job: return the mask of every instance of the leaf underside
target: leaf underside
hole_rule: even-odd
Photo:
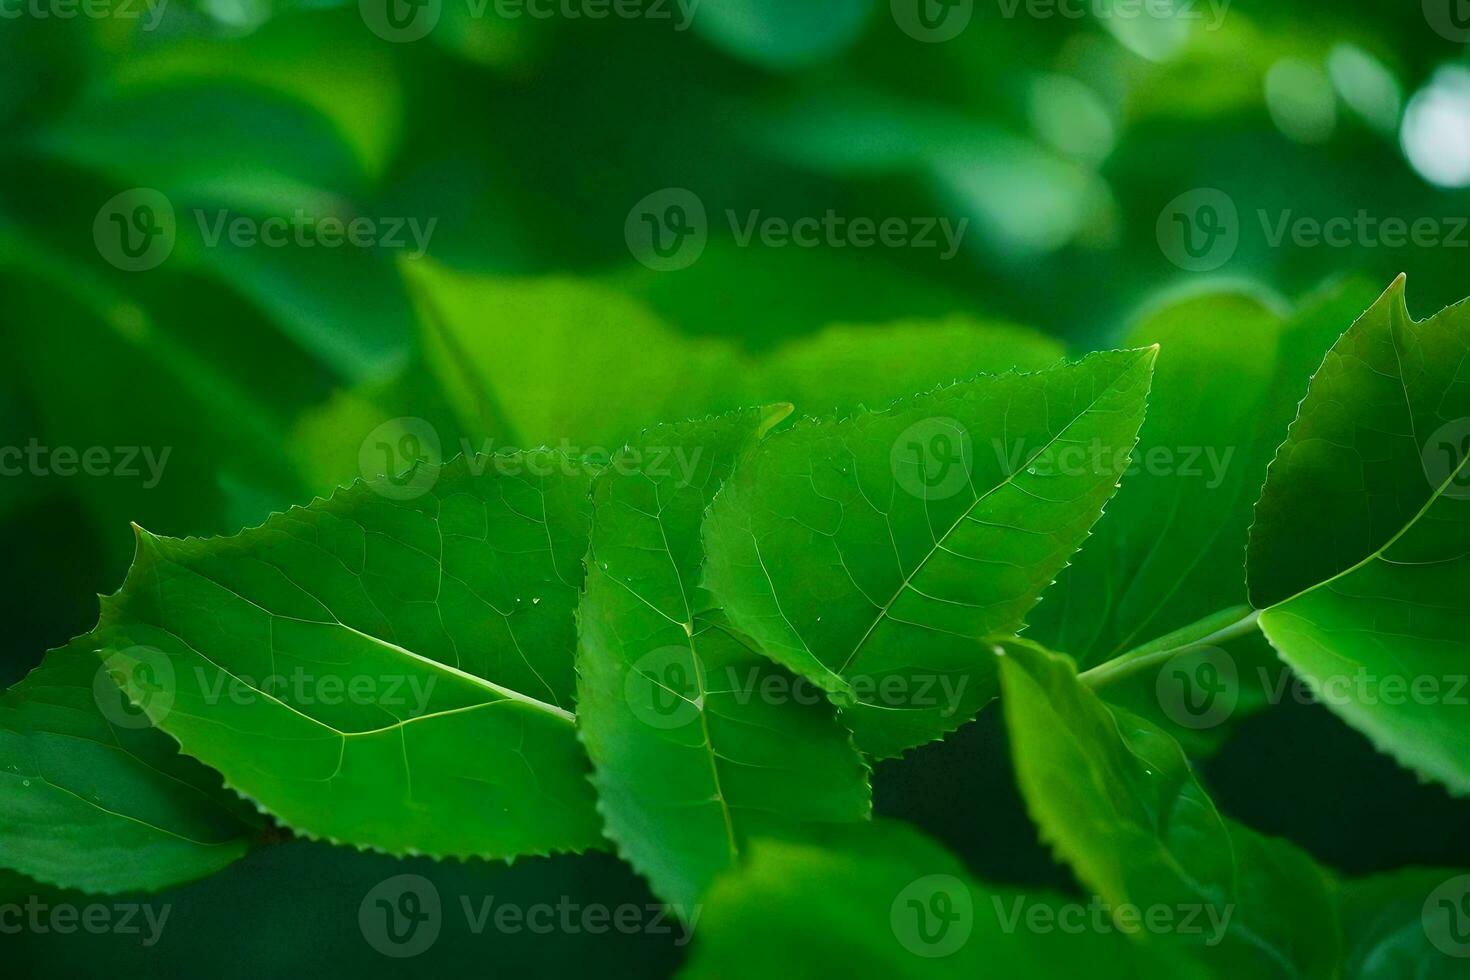
[[[0,697],[0,867],[12,868],[44,883],[90,892],[153,891],[214,873],[243,855],[260,826],[257,816],[234,795],[221,788],[219,777],[193,760],[179,755],[177,746],[129,708],[85,636],[47,655],[42,664]]]
[[[1018,639],[998,646],[1005,712],[1019,784],[1033,819],[1059,856],[1071,864],[1081,881],[1114,906],[1194,908],[1218,927],[1136,936],[1140,943],[1170,945],[1219,976],[1334,978],[1341,949],[1328,878],[1306,856],[1287,843],[1262,837],[1221,817],[1196,780],[1180,747],[1157,726],[1128,713],[1109,708],[1079,681],[1071,660]]]

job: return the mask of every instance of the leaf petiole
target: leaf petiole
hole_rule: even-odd
[[[1223,643],[1253,632],[1256,628],[1259,611],[1243,605],[1219,611],[1087,670],[1078,675],[1083,683],[1096,690],[1157,666],[1182,651],[1193,647]]]

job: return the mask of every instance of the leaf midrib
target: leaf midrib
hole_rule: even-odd
[[[603,573],[646,606],[683,630],[690,653],[697,690],[695,706],[701,728],[701,746],[708,761],[714,788],[714,801],[718,803],[725,833],[728,856],[733,860],[740,856],[731,806],[725,794],[719,771],[718,756],[715,750],[706,710],[708,692],[703,661],[696,640],[701,631],[697,629],[697,618],[692,609],[684,572],[680,569],[669,541],[663,518],[666,504],[658,494],[663,484],[655,484],[655,499],[658,504],[658,512],[651,515],[634,510],[657,525],[663,545],[662,550],[676,581],[686,618],[683,622],[673,619],[655,603],[638,592],[631,584],[608,572]]]
[[[1300,598],[1332,585],[1377,561],[1385,559],[1386,553],[1418,524],[1444,495],[1449,486],[1455,483],[1464,475],[1470,472],[1470,454],[1467,455],[1443,483],[1437,487],[1419,511],[1400,528],[1391,538],[1354,564],[1317,583],[1311,585],[1286,598],[1264,607],[1262,613],[1282,608]]]
[[[242,844],[243,837],[229,837],[220,841],[204,841],[195,839],[184,834],[158,825],[138,817],[109,808],[96,801],[88,799],[78,792],[60,784],[41,774],[36,774],[26,778],[35,778],[63,794],[74,798],[89,807],[108,815],[145,828],[167,838],[172,838],[187,844],[205,848],[215,848]]]
[[[1078,422],[1085,415],[1094,408],[1104,395],[1113,390],[1121,379],[1137,368],[1136,362],[1123,371],[1099,392],[1035,453],[1018,466],[1001,481],[976,498],[944,533],[936,538],[923,558],[905,578],[885,604],[879,610],[862,637],[837,670],[837,674],[845,680],[847,671],[878,627],[888,616],[892,606],[912,584],[914,580],[949,538],[971,515],[982,502],[1009,485]]]
[[[322,626],[335,626],[426,667],[430,671],[437,670],[497,695],[499,699],[517,701],[544,712],[568,724],[573,724],[575,719],[571,712],[445,663],[415,652],[383,638],[367,633],[341,621],[326,602],[309,591],[303,590],[333,617],[331,622],[304,619],[274,612],[212,577],[156,550],[152,553],[156,558],[204,580],[257,609],[271,618]],[[207,657],[196,647],[165,627],[155,626],[173,635],[216,668],[245,683],[235,672]],[[288,704],[247,683],[256,693],[272,700],[331,730],[336,730],[315,717],[300,712]]]
[[[1389,549],[1415,527],[1444,495],[1449,486],[1457,482],[1461,476],[1470,471],[1470,454],[1467,454],[1443,482],[1436,487],[1422,507],[1390,538],[1354,564],[1283,599],[1261,608],[1263,612],[1281,608],[1298,599],[1337,582],[1383,558]],[[1413,400],[1408,389],[1408,380],[1403,368],[1403,358],[1399,346],[1399,331],[1416,323],[1401,309],[1392,309],[1390,313],[1389,338],[1394,350],[1396,364],[1399,368],[1398,376],[1410,429],[1409,437],[1418,444]],[[1469,355],[1468,351],[1460,360],[1461,368]],[[1401,315],[1408,322],[1400,328]]]

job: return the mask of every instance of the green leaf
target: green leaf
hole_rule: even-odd
[[[1030,636],[1091,666],[1247,599],[1241,569],[1254,503],[1272,454],[1286,432],[1306,389],[1305,378],[1337,335],[1334,322],[1364,295],[1361,285],[1351,284],[1324,291],[1285,320],[1262,300],[1246,293],[1214,293],[1173,302],[1147,315],[1127,337],[1128,346],[1160,345],[1160,356],[1150,394],[1150,406],[1124,492],[1109,507],[1088,544],[1028,620]]]
[[[1253,500],[1266,472],[1251,473],[1247,459],[1259,424],[1258,411],[1268,390],[1281,318],[1257,299],[1243,294],[1216,294],[1172,304],[1146,318],[1128,335],[1127,346],[1159,345],[1160,351],[1145,421],[1124,490],[1110,506],[1087,545],[1028,619],[1029,634],[1052,648],[1065,650],[1087,666],[1107,660],[1143,643],[1245,599],[1240,569]]]
[[[464,432],[491,436],[517,445],[570,443],[602,457],[656,418],[688,418],[727,411],[752,403],[792,402],[805,414],[852,410],[862,403],[878,405],[976,373],[1042,369],[1062,360],[1060,343],[1030,329],[958,316],[874,325],[840,324],[760,354],[750,354],[720,337],[690,337],[675,330],[648,300],[628,295],[625,288],[565,278],[468,275],[422,260],[401,265],[417,299],[426,370],[439,380]]]
[[[610,289],[567,279],[469,276],[424,261],[403,266],[415,290],[425,331],[426,358],[468,431],[481,431],[526,445],[556,445],[567,439],[583,454],[599,448],[603,457],[653,419],[688,416],[738,407],[743,400],[738,386],[742,373],[735,351],[723,342],[685,340],[673,334],[650,310]]]
[[[767,440],[722,490],[706,523],[707,582],[736,629],[752,638],[768,656],[830,692],[865,751],[884,758],[941,736],[964,722],[996,693],[995,668],[981,637],[1015,629],[1085,537],[1113,492],[1143,417],[1154,350],[1095,354],[1079,363],[1032,374],[983,377],[835,422],[806,421]]]
[[[1470,794],[1470,720],[1465,682],[1470,655],[1464,624],[1470,609],[1470,452],[1470,305],[1462,303],[1420,323],[1409,318],[1401,277],[1342,337],[1319,369],[1271,469],[1256,512],[1248,559],[1249,590],[1267,638],[1322,702],[1410,770],[1445,783],[1455,794]]]
[[[1340,944],[1329,880],[1307,856],[1284,842],[1265,838],[1222,818],[1196,780],[1181,749],[1166,733],[1143,719],[1108,707],[1080,682],[1070,659],[1017,639],[998,647],[1005,713],[1020,787],[1039,830],[1082,881],[1115,909],[1126,905],[1193,910],[1206,929],[1139,933],[1140,941],[1178,947],[1222,977],[1335,977]]]
[[[1311,377],[1342,333],[1344,323],[1349,323],[1376,300],[1381,291],[1377,283],[1361,278],[1353,277],[1325,286],[1302,300],[1284,325],[1277,344],[1273,380],[1261,409],[1259,434],[1252,451],[1252,473],[1261,472],[1261,482],[1267,469],[1307,393]]]
[[[382,482],[356,485],[230,538],[174,540],[139,532],[138,555],[122,591],[105,599],[98,634],[130,698],[190,754],[221,772],[226,783],[304,835],[407,855],[504,857],[591,848],[600,838],[585,756],[576,740],[572,715],[575,608],[587,540],[590,467],[550,451],[459,460],[442,467],[419,467]]]
[[[792,402],[806,414],[848,413],[861,404],[878,405],[973,373],[1042,369],[1060,362],[1062,344],[1031,329],[959,316],[876,324],[838,324],[760,354],[746,354],[724,340],[686,337],[670,327],[642,301],[575,279],[465,275],[427,261],[400,264],[417,300],[420,352],[393,375],[358,385],[301,414],[288,445],[314,490],[377,474],[361,468],[362,438],[392,423],[410,425],[421,438],[431,431],[440,448],[434,458],[519,445],[554,444],[603,459],[655,417],[690,418],[757,403]],[[610,375],[605,365],[616,358],[624,368]]]
[[[1059,341],[1030,329],[955,315],[932,320],[901,320],[880,325],[832,325],[809,337],[793,340],[758,359],[756,399],[792,401],[805,415],[848,414],[863,405],[879,407],[908,396],[983,373],[1038,371],[1059,364],[1066,351]]]
[[[914,978],[1003,976],[1044,978],[1168,976],[1180,980],[1197,975],[1187,965],[1170,964],[1169,969],[1142,973],[1156,958],[1127,949],[1118,935],[1075,926],[1082,906],[1048,892],[1027,893],[975,883],[955,857],[904,824],[880,820],[871,824],[833,830],[819,843],[785,839],[763,839],[752,843],[749,859],[740,868],[717,879],[705,902],[685,979],[734,977],[831,978],[839,975]]]
[[[596,769],[594,780],[608,835],[661,896],[681,909],[692,909],[713,877],[736,862],[747,840],[798,825],[863,820],[870,810],[866,768],[827,700],[809,686],[804,697],[794,678],[758,654],[723,624],[698,584],[703,558],[698,529],[718,487],[762,433],[790,410],[785,405],[777,412],[754,411],[654,428],[615,456],[593,485],[593,524],[585,594],[579,608],[578,727]]]
[[[1111,503],[1089,542],[1028,619],[1028,637],[1072,655],[1086,668],[1247,600],[1242,565],[1254,505],[1272,453],[1284,434],[1306,387],[1306,377],[1336,335],[1332,321],[1359,300],[1363,288],[1351,285],[1324,291],[1286,319],[1252,293],[1207,293],[1172,302],[1149,313],[1127,336],[1128,346],[1160,345],[1160,354],[1150,395],[1150,408],[1123,492]],[[1255,631],[1223,648],[1186,652],[1164,666],[1188,666],[1183,658],[1201,652],[1229,663],[1230,709],[1195,718],[1159,695],[1160,671],[1146,671],[1107,689],[1104,698],[1160,723],[1196,755],[1216,749],[1231,729],[1225,725],[1268,703],[1261,679],[1277,661],[1267,642]]]
[[[258,830],[259,819],[238,798],[222,789],[218,775],[178,753],[176,745],[130,708],[96,656],[87,636],[49,654],[40,666],[0,696],[0,864],[45,883],[95,893],[151,891],[211,874],[242,857]]]
[[[1348,946],[1344,974],[1345,980],[1448,980],[1465,975],[1465,958],[1470,955],[1470,875],[1461,870],[1410,869],[1345,883],[1339,891],[1339,909]]]

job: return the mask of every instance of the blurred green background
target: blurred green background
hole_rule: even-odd
[[[0,445],[169,449],[161,477],[23,472],[0,478],[0,542],[6,622],[0,682],[7,685],[95,618],[95,594],[117,588],[132,552],[129,520],[169,535],[229,533],[359,476],[368,433],[402,415],[433,419],[451,453],[456,435],[501,445],[565,438],[604,446],[662,415],[700,412],[736,397],[720,387],[771,351],[835,325],[891,331],[894,388],[908,382],[901,324],[1006,322],[1042,329],[1074,352],[1109,345],[1140,312],[1187,291],[1243,290],[1282,310],[1320,286],[1351,276],[1372,292],[1407,271],[1411,309],[1422,317],[1470,292],[1470,28],[1456,1],[1321,4],[1292,0],[1130,3],[1125,0],[974,0],[931,29],[901,0],[649,0],[597,18],[598,0],[429,0],[417,7],[272,0],[0,0],[0,326],[14,371],[0,393]],[[1470,809],[1407,775],[1317,708],[1287,704],[1247,722],[1205,772],[1223,809],[1352,873],[1416,864],[1470,865]],[[183,977],[223,945],[238,949],[224,973],[385,968],[355,928],[359,897],[401,862],[298,842],[260,851],[218,878],[181,890],[166,941],[146,950],[122,937],[14,939],[21,960],[79,975],[127,969]],[[878,769],[878,811],[915,820],[993,880],[1071,886],[1041,848],[1016,796],[994,710],[947,742]],[[680,953],[659,937],[559,937],[554,956],[528,937],[448,935],[414,966],[556,976],[577,969],[660,976]],[[610,858],[420,868],[447,894],[581,895],[583,901],[649,901],[642,884]],[[842,217],[964,224],[957,251],[828,240],[812,247],[740,238],[751,217],[793,219]],[[218,217],[366,220],[410,245],[243,244],[210,237]],[[650,194],[687,190],[709,215],[703,252],[662,272],[634,234]],[[135,272],[106,240],[110,212],[134,219],[141,187],[160,193],[175,214],[173,245],[155,266]],[[447,381],[465,362],[492,379],[499,403],[480,405],[474,386]],[[1335,220],[1348,232],[1314,241],[1310,226]],[[428,231],[422,259],[408,229]],[[1423,232],[1394,235],[1390,218]]]

